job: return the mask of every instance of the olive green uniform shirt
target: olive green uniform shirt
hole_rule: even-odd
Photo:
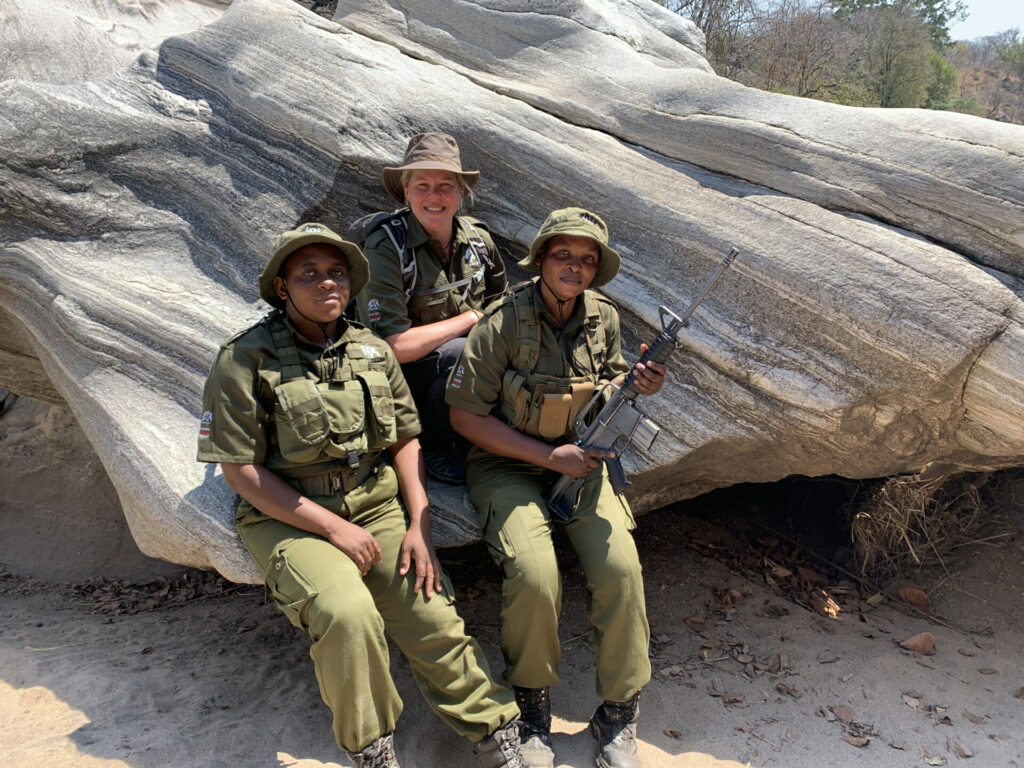
[[[372,232],[365,241],[363,251],[370,264],[370,280],[357,301],[359,320],[384,338],[416,327],[441,321],[458,315],[469,309],[482,310],[490,301],[504,293],[507,283],[503,261],[485,226],[471,217],[456,217],[451,260],[444,252],[441,243],[429,236],[415,217],[409,212],[407,242],[413,251],[417,266],[417,276],[414,290],[428,289],[456,282],[483,269],[483,279],[471,285],[422,296],[411,295],[406,305],[400,255],[383,227]],[[479,236],[486,245],[492,266],[481,263],[469,242],[470,236]]]
[[[535,368],[528,373],[565,379],[582,375],[603,383],[629,371],[629,367],[621,353],[618,311],[613,304],[598,293],[587,290],[576,302],[573,313],[562,328],[546,309],[540,309],[538,316],[541,334],[539,355]],[[498,414],[506,371],[512,368],[521,342],[513,295],[492,306],[471,331],[461,358],[450,376],[445,396],[447,404],[477,415]],[[596,304],[603,325],[606,350],[604,362],[599,371],[595,372],[585,339],[585,304],[588,300]],[[539,278],[534,278],[525,290],[534,291],[535,307],[544,307],[539,288]]]
[[[281,383],[281,365],[267,318],[225,342],[214,363],[205,385],[197,457],[200,462],[261,464],[273,471],[289,470],[299,466],[286,460],[278,450],[274,419],[276,398],[273,390]],[[403,375],[390,347],[368,330],[357,324],[348,323],[337,342],[328,350],[300,335],[286,318],[286,325],[293,335],[300,360],[308,378],[321,381],[328,380],[339,362],[334,353],[343,358],[349,345],[358,345],[368,362],[368,367],[385,373],[391,389],[395,411],[397,439],[414,436],[421,432],[417,412]],[[333,461],[328,456],[322,456],[315,463]]]

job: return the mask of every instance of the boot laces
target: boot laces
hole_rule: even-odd
[[[529,731],[535,733],[539,732],[546,733],[550,732],[550,711],[549,688],[547,687],[533,689],[516,687],[514,690],[516,701],[520,709],[523,722],[528,726]]]

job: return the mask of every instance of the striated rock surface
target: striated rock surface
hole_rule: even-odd
[[[628,350],[656,333],[659,303],[681,313],[732,244],[742,253],[692,319],[664,391],[642,405],[664,430],[651,455],[628,454],[632,502],[641,510],[738,482],[770,481],[794,474],[869,477],[922,469],[990,469],[1024,464],[1024,128],[944,113],[855,109],[753,91],[714,75],[701,56],[702,38],[694,26],[643,0],[540,2],[340,2],[334,23],[285,0],[237,0],[215,22],[165,40],[96,81],[59,80],[25,70],[0,84],[0,329],[16,329],[0,346],[0,385],[69,406],[106,468],[142,551],[181,564],[214,567],[237,581],[257,578],[231,528],[232,496],[213,469],[193,462],[200,390],[218,342],[260,315],[254,281],[276,232],[313,216],[340,227],[364,211],[391,206],[378,180],[381,166],[400,157],[408,135],[427,128],[456,134],[467,166],[482,169],[475,211],[517,256],[552,208],[582,203],[604,215],[625,263],[606,292],[621,305]],[[478,535],[460,490],[431,487],[437,543],[457,545]]]

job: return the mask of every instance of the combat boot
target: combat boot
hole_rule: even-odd
[[[393,738],[393,732],[380,737],[362,750],[354,753],[348,753],[356,768],[400,768],[394,749]]]
[[[638,705],[639,691],[629,701],[621,703],[606,701],[598,707],[589,724],[590,731],[598,742],[598,754],[595,761],[598,768],[641,768],[641,763],[637,752],[636,733],[636,726],[638,718]]]
[[[521,751],[520,736],[521,721],[513,720],[493,732],[493,733],[473,747],[473,751],[478,757],[482,768],[526,768]]]
[[[550,730],[551,726],[549,687],[532,689],[528,688],[514,687],[515,698],[521,713],[521,727],[520,731],[521,749],[526,768],[554,768],[554,754],[551,742]]]

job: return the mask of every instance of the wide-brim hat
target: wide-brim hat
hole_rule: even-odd
[[[260,298],[275,307],[282,308],[284,303],[275,290],[274,281],[288,257],[297,250],[307,245],[319,243],[327,244],[338,248],[346,259],[349,279],[350,297],[356,295],[369,281],[369,263],[357,245],[342,238],[326,226],[315,222],[310,222],[298,226],[279,235],[275,243],[272,255],[259,277],[258,284]]]
[[[383,183],[389,194],[400,203],[405,203],[405,195],[401,181],[402,171],[419,169],[428,170],[439,170],[451,172],[461,177],[469,188],[473,188],[479,179],[479,171],[462,170],[459,147],[455,139],[448,134],[437,132],[425,132],[413,136],[409,141],[401,167],[385,167],[382,172]]]
[[[594,213],[581,208],[572,207],[553,211],[547,218],[541,227],[530,248],[529,254],[518,262],[519,267],[531,272],[541,272],[541,267],[537,258],[545,242],[553,237],[562,235],[587,237],[595,241],[600,251],[596,274],[589,287],[596,288],[605,285],[613,279],[619,270],[621,262],[621,258],[618,252],[608,246],[608,230],[604,221]]]

